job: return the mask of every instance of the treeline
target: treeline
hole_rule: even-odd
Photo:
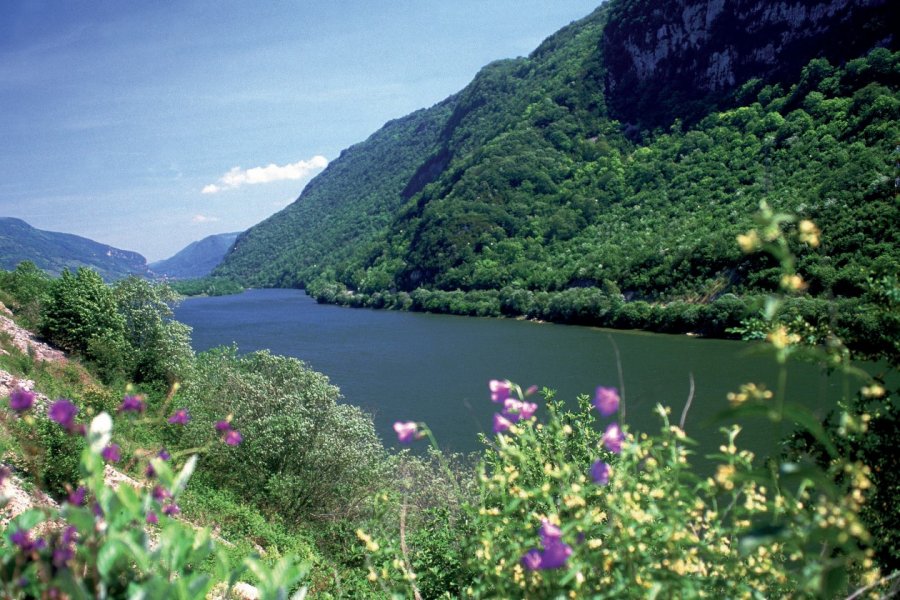
[[[534,291],[509,287],[498,290],[447,291],[418,288],[411,292],[393,291],[366,293],[348,290],[344,285],[318,280],[309,285],[306,291],[319,302],[354,307],[439,313],[471,316],[524,318],[551,322],[623,329],[640,329],[662,333],[697,334],[712,337],[752,338],[767,297],[762,294],[736,295],[729,292],[705,303],[678,301],[666,302],[626,301],[611,283],[607,288],[572,288],[556,292]],[[860,357],[881,358],[896,361],[900,354],[900,316],[896,313],[897,278],[886,278],[868,279],[863,297],[828,300],[805,295],[788,298],[778,319],[786,323],[802,322],[810,325],[804,337],[810,343],[821,343],[831,331],[845,341]]]

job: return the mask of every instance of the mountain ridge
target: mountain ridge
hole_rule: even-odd
[[[123,250],[74,234],[46,231],[35,228],[21,219],[10,217],[0,217],[0,268],[11,271],[22,261],[31,261],[39,268],[53,275],[58,275],[65,269],[74,270],[82,266],[93,268],[107,281],[123,278],[132,275],[144,276],[147,272],[146,258],[136,252]]]
[[[207,275],[216,267],[233,244],[240,232],[231,232],[211,235],[193,242],[170,257],[162,260],[149,263],[148,268],[154,276],[175,279],[186,279],[203,277]]]

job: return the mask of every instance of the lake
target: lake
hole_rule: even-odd
[[[712,417],[728,407],[726,394],[747,382],[765,383],[770,390],[775,387],[777,368],[772,357],[759,354],[759,348],[743,342],[540,323],[509,319],[481,318],[348,308],[318,304],[301,290],[262,289],[231,296],[187,298],[175,311],[175,318],[193,328],[193,346],[196,351],[236,343],[241,353],[264,349],[303,360],[314,369],[327,375],[342,391],[345,401],[362,407],[373,415],[377,430],[388,445],[397,445],[391,424],[399,420],[426,421],[444,450],[469,451],[479,449],[478,432],[490,432],[495,405],[490,402],[487,382],[491,379],[509,379],[525,387],[534,384],[556,390],[560,398],[573,399],[580,393],[592,395],[596,385],[619,386],[619,368],[621,364],[627,422],[634,430],[657,431],[661,422],[652,410],[658,402],[672,407],[672,421],[677,423],[690,389],[691,375],[696,387],[685,430],[708,450],[716,449],[722,438]],[[827,377],[814,365],[798,364],[790,367],[788,394],[823,413],[838,400],[844,382],[841,376]],[[750,424],[738,439],[753,450],[771,448],[774,441],[770,425],[762,422]]]

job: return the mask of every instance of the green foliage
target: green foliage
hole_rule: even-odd
[[[26,451],[17,460],[19,469],[26,473],[48,493],[55,497],[60,497],[65,494],[68,487],[79,479],[79,458],[85,446],[83,438],[69,435],[56,424],[45,418],[22,420],[10,420],[3,418],[4,423],[17,440],[17,444]]]
[[[15,271],[0,271],[0,289],[8,296],[4,300],[8,306],[21,320],[24,326],[32,328],[38,328],[44,299],[49,290],[51,283],[51,278],[29,261],[23,261],[16,266]]]
[[[81,356],[92,364],[96,373],[106,382],[128,379],[141,383],[147,383],[164,389],[183,375],[191,363],[190,329],[172,319],[172,307],[179,297],[166,284],[154,284],[134,276],[123,279],[108,287],[94,270],[79,268],[75,275],[66,270],[58,279],[49,281],[40,321],[42,333],[52,342],[64,350]]]
[[[170,281],[168,285],[173,290],[179,294],[186,296],[196,296],[200,295],[213,296],[218,296],[236,294],[243,291],[245,288],[235,281],[225,277],[215,277],[210,276],[202,278]]]
[[[78,354],[95,363],[108,381],[124,375],[124,355],[129,347],[125,335],[125,319],[118,313],[114,295],[95,271],[81,266],[74,275],[66,269],[51,285],[41,321],[41,332],[52,342],[64,350]]]
[[[205,598],[217,585],[224,593],[245,574],[253,577],[262,597],[285,597],[307,576],[308,568],[291,557],[279,558],[270,566],[254,556],[243,557],[238,564],[231,563],[227,554],[206,529],[197,529],[162,512],[159,499],[149,487],[135,488],[125,482],[113,487],[106,483],[104,461],[99,453],[111,443],[112,419],[103,412],[89,424],[86,444],[80,435],[81,450],[70,455],[79,466],[69,483],[82,485],[89,503],[71,498],[58,509],[46,507],[27,511],[11,520],[0,537],[0,591],[8,598],[29,598],[61,593],[73,598],[105,597],[186,598]],[[183,492],[197,462],[194,455],[178,471],[159,458],[152,459],[156,489],[166,491],[168,505],[173,506]],[[12,417],[17,428],[28,428],[36,422],[32,416],[16,417],[4,416],[4,425]],[[56,429],[63,436],[74,437],[43,417],[38,417],[37,422]]]
[[[165,284],[154,284],[136,277],[129,277],[114,284],[113,291],[118,313],[125,319],[125,338],[131,349],[128,373],[135,382],[156,382],[169,386],[184,375],[190,365],[193,354],[190,344],[190,328],[172,319],[172,308],[178,300],[177,294]]]
[[[234,424],[248,440],[241,445],[207,457],[201,465],[204,479],[212,484],[229,489],[279,514],[288,521],[346,518],[358,512],[360,503],[384,473],[383,449],[370,418],[358,408],[338,402],[339,392],[325,376],[311,370],[299,360],[258,352],[239,357],[234,348],[222,348],[198,355],[193,373],[185,381],[179,400],[192,416],[191,422],[171,440],[173,447],[188,448],[195,444],[195,440],[213,430],[214,423],[226,415],[232,415]]]

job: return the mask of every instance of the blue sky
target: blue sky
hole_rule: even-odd
[[[464,87],[482,66],[493,60],[526,55],[555,30],[590,13],[601,0],[332,0],[222,1],[12,0],[0,7],[0,216],[20,217],[37,228],[78,234],[158,260],[209,234],[247,229],[295,200],[308,180],[347,146],[364,140],[388,120],[431,105]]]

